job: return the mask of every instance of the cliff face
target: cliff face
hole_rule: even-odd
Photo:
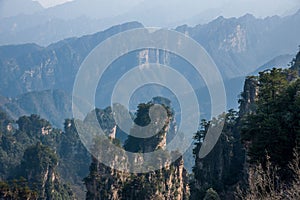
[[[202,160],[196,157],[194,170],[195,176],[195,183],[194,187],[196,192],[192,195],[193,199],[197,199],[200,195],[203,198],[206,192],[210,188],[216,189],[222,199],[235,199],[236,186],[247,184],[248,166],[247,161],[246,163],[247,157],[245,147],[241,140],[240,130],[243,125],[243,117],[248,114],[254,113],[256,110],[256,102],[258,101],[259,85],[257,77],[250,76],[245,79],[243,92],[241,93],[241,97],[239,101],[240,106],[238,112],[231,110],[225,115],[225,124],[220,137],[216,145],[210,154]],[[201,147],[201,142],[195,149],[196,150]],[[214,123],[213,119],[210,123],[210,125]],[[197,198],[194,197],[196,193]]]
[[[178,200],[189,199],[189,194],[188,177],[187,172],[184,168],[182,158],[180,158],[174,163],[156,171],[152,171],[148,173],[141,174],[133,173],[121,172],[106,166],[98,162],[98,160],[94,158],[90,168],[90,174],[85,180],[87,191],[86,199],[98,200],[103,199],[119,200],[124,199],[128,200],[141,199],[149,200],[166,199]],[[136,162],[144,162],[137,158],[136,157]],[[115,157],[115,159],[120,159],[120,157]]]
[[[195,136],[197,141],[196,146],[194,149],[195,158],[195,165],[193,169],[194,175],[194,181],[191,185],[191,199],[203,199],[206,193],[209,188],[215,189],[222,199],[235,199],[235,193],[237,185],[245,185],[247,181],[248,165],[246,161],[247,157],[244,144],[242,144],[241,139],[240,130],[243,125],[243,117],[249,114],[256,112],[256,104],[258,100],[259,85],[257,77],[250,76],[245,79],[244,88],[239,101],[240,105],[239,112],[229,110],[227,114],[223,116],[221,115],[218,120],[226,120],[220,137],[217,143],[213,149],[205,158],[201,159],[198,157],[198,153],[201,147],[203,138],[205,137],[208,127],[216,122],[212,120],[208,122],[203,122],[201,130]]]
[[[235,186],[243,179],[243,170],[245,155],[242,145],[240,141],[240,136],[238,130],[238,112],[231,110],[225,115],[220,116],[217,120],[213,120],[209,122],[202,122],[202,130],[196,133],[196,146],[193,151],[195,155],[195,165],[193,169],[194,175],[194,180],[191,184],[191,199],[203,199],[207,190],[211,188],[217,191],[221,198],[222,199],[234,199]],[[202,145],[202,142],[210,125],[215,126],[213,125],[221,120],[225,120],[225,124],[220,137],[213,149],[205,158],[199,158],[198,154]]]
[[[243,116],[248,113],[253,113],[255,110],[255,103],[258,99],[258,89],[259,89],[258,85],[258,81],[256,77],[252,76],[248,77],[247,77],[244,84],[244,89],[242,93],[241,94],[241,99],[239,100],[240,106],[239,116]]]
[[[229,111],[225,117],[225,124],[220,137],[216,145],[210,153],[205,158],[201,159],[197,156],[208,128],[215,120],[203,123],[203,129],[198,132],[195,137],[197,141],[194,151],[196,157],[194,170],[194,181],[191,185],[191,199],[203,199],[208,188],[213,188],[220,195],[221,199],[236,199],[235,193],[237,186],[249,188],[248,181],[249,172],[252,166],[260,162],[264,164],[267,152],[273,164],[281,167],[278,177],[283,177],[282,180],[289,179],[289,174],[284,172],[286,164],[290,161],[298,132],[298,126],[297,121],[299,105],[295,103],[297,98],[297,93],[299,89],[299,81],[295,72],[298,72],[299,67],[300,53],[293,61],[292,70],[286,70],[276,69],[260,72],[258,76],[251,76],[247,77],[244,84],[244,88],[239,101],[240,105],[239,112]]]
[[[28,199],[21,195],[21,188],[29,197],[33,192],[36,197],[42,199],[75,199],[75,194],[77,199],[83,199],[85,196],[85,189],[82,180],[89,173],[89,165],[91,161],[90,156],[86,149],[81,142],[75,128],[73,120],[66,120],[64,131],[59,129],[53,128],[47,120],[43,119],[36,115],[26,116],[21,117],[16,121],[12,120],[6,113],[0,111],[0,181],[4,182],[5,187],[0,188],[0,196],[8,200],[10,194],[15,195],[10,199]],[[64,184],[70,185],[71,189]],[[25,190],[32,190],[29,193]],[[9,194],[5,191],[11,191]]]
[[[131,200],[138,199],[154,200],[161,199],[176,199],[174,200],[189,199],[189,194],[188,175],[183,165],[183,158],[174,152],[168,152],[164,150],[166,143],[170,125],[173,117],[169,109],[165,118],[158,115],[152,123],[162,124],[161,129],[156,135],[146,138],[137,138],[130,135],[126,141],[124,147],[116,154],[112,154],[112,149],[108,148],[103,152],[100,147],[106,145],[104,140],[100,138],[95,140],[95,149],[97,157],[102,159],[108,155],[114,157],[110,161],[110,167],[105,166],[94,156],[90,168],[90,173],[85,180],[87,191],[86,199],[113,199],[111,200],[127,199]],[[141,126],[145,126],[149,121],[149,110],[153,103],[141,104],[136,115],[135,123]],[[161,169],[157,170],[151,170],[147,173],[131,173],[133,168],[147,163],[151,167],[151,162],[159,162]],[[143,153],[152,152],[161,148],[163,151],[162,157],[158,156],[154,161],[149,162]],[[139,126],[134,126],[130,132],[137,134],[139,130]],[[123,171],[119,171],[114,168],[117,163],[122,167]],[[129,157],[124,150],[137,153]],[[116,145],[118,144],[116,139],[111,138],[110,142]],[[175,162],[171,163],[173,157],[179,158]]]
[[[297,57],[293,59],[292,64],[292,65],[291,69],[294,70],[298,71],[299,76],[300,74],[300,50],[296,56]]]
[[[54,152],[50,148],[45,146],[40,143],[36,145],[28,148],[24,153],[23,159],[17,171],[19,177],[24,177],[28,182],[30,188],[37,191],[40,199],[50,200],[53,199],[75,199],[74,195],[69,187],[63,184],[62,184],[57,172],[58,158]]]

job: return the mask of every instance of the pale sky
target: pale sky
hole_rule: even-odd
[[[73,1],[71,0],[32,0],[34,1],[38,1],[42,6],[46,8],[61,4],[69,1]]]
[[[300,0],[182,0],[178,1],[174,0],[134,0],[134,2],[141,2],[142,4],[149,5],[165,4],[171,7],[175,4],[182,4],[177,7],[180,11],[180,8],[184,9],[188,7],[193,6],[187,12],[193,12],[193,9],[197,8],[198,11],[209,9],[214,9],[223,10],[222,14],[226,16],[231,14],[236,15],[242,13],[250,13],[262,17],[276,14],[281,15],[287,13],[285,12],[294,11],[300,8]],[[70,1],[74,0],[32,0],[37,1],[44,7],[50,7]],[[106,5],[109,5],[111,1],[109,0],[98,0]],[[89,2],[89,0],[86,0],[87,5]]]

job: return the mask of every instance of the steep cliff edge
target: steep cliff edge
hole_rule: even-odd
[[[111,199],[115,200],[124,199],[145,199],[149,200],[166,199],[174,199],[178,200],[185,199],[189,199],[189,194],[188,175],[186,170],[184,169],[182,157],[175,152],[171,152],[163,151],[162,157],[157,157],[153,162],[159,162],[162,168],[157,170],[151,170],[147,173],[131,173],[134,167],[144,164],[149,161],[143,153],[150,152],[160,149],[164,149],[167,141],[167,135],[173,116],[169,108],[165,107],[167,111],[165,118],[160,118],[162,115],[157,115],[154,123],[163,123],[162,129],[156,135],[146,138],[137,138],[130,135],[126,141],[124,147],[116,154],[111,153],[111,148],[104,152],[98,151],[98,156],[114,155],[110,163],[110,167],[104,166],[94,155],[90,169],[90,174],[85,178],[85,182],[87,189],[87,194],[86,199]],[[150,102],[146,104],[140,104],[135,119],[135,123],[141,126],[146,126],[149,122],[149,110],[154,104]],[[116,163],[122,163],[124,171],[119,171],[114,168]],[[99,137],[95,143],[95,148],[105,145]],[[130,131],[137,133],[140,131],[138,126],[134,126]],[[130,156],[125,153],[128,151],[138,153]],[[118,144],[117,140],[111,138],[110,143]],[[177,158],[175,162],[171,163],[173,156]],[[151,162],[149,163],[149,170],[151,167]]]

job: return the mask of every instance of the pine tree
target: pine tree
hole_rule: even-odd
[[[209,188],[206,192],[206,194],[204,198],[204,200],[220,200],[220,198],[217,192],[211,188]]]

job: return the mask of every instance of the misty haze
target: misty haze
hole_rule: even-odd
[[[300,0],[294,0],[185,0],[10,0],[0,0],[0,199],[41,200],[63,199],[112,200],[247,200],[300,199],[300,29]]]

